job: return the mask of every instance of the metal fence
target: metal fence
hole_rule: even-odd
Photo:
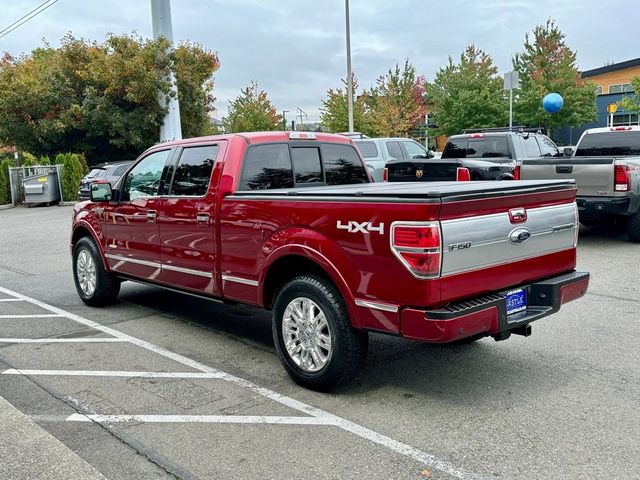
[[[39,165],[35,166],[11,167],[9,169],[9,176],[12,204],[17,205],[25,202],[24,179],[31,176],[42,175],[47,175],[53,172],[57,173],[57,179],[61,197],[61,201],[64,201],[61,182],[61,175],[62,165]]]

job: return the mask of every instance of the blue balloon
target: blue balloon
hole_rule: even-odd
[[[564,102],[562,96],[557,93],[548,93],[543,99],[542,104],[545,111],[549,113],[555,113],[559,112],[562,108]]]

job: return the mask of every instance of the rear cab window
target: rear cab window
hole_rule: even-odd
[[[608,132],[585,134],[582,138],[577,146],[574,156],[617,156],[640,155],[640,131],[615,131],[613,132]]]
[[[297,144],[280,143],[276,144],[259,144],[251,146],[246,154],[241,176],[238,186],[238,190],[256,190],[279,189],[310,186],[333,185],[340,185],[356,183],[368,183],[369,179],[365,167],[356,150],[352,145],[325,143],[318,143],[301,145]]]
[[[442,159],[451,158],[512,158],[509,147],[508,140],[506,135],[488,135],[479,137],[463,137],[450,139],[445,148],[442,155]]]

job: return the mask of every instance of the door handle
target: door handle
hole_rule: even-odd
[[[573,167],[574,166],[556,166],[556,172],[559,173],[572,173]]]
[[[206,213],[198,213],[196,217],[197,223],[209,223],[210,216]]]
[[[149,223],[155,223],[155,222],[157,218],[157,211],[153,210],[149,210],[146,214],[148,224]]]

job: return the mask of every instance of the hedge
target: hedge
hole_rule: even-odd
[[[55,164],[62,164],[62,170],[61,175],[62,195],[64,201],[74,201],[78,200],[78,191],[80,183],[83,177],[87,173],[88,167],[83,154],[66,153],[56,155],[55,160]]]
[[[0,205],[3,205],[11,203],[11,195],[9,175],[9,167],[15,166],[13,160],[9,158],[5,158],[0,161]]]

